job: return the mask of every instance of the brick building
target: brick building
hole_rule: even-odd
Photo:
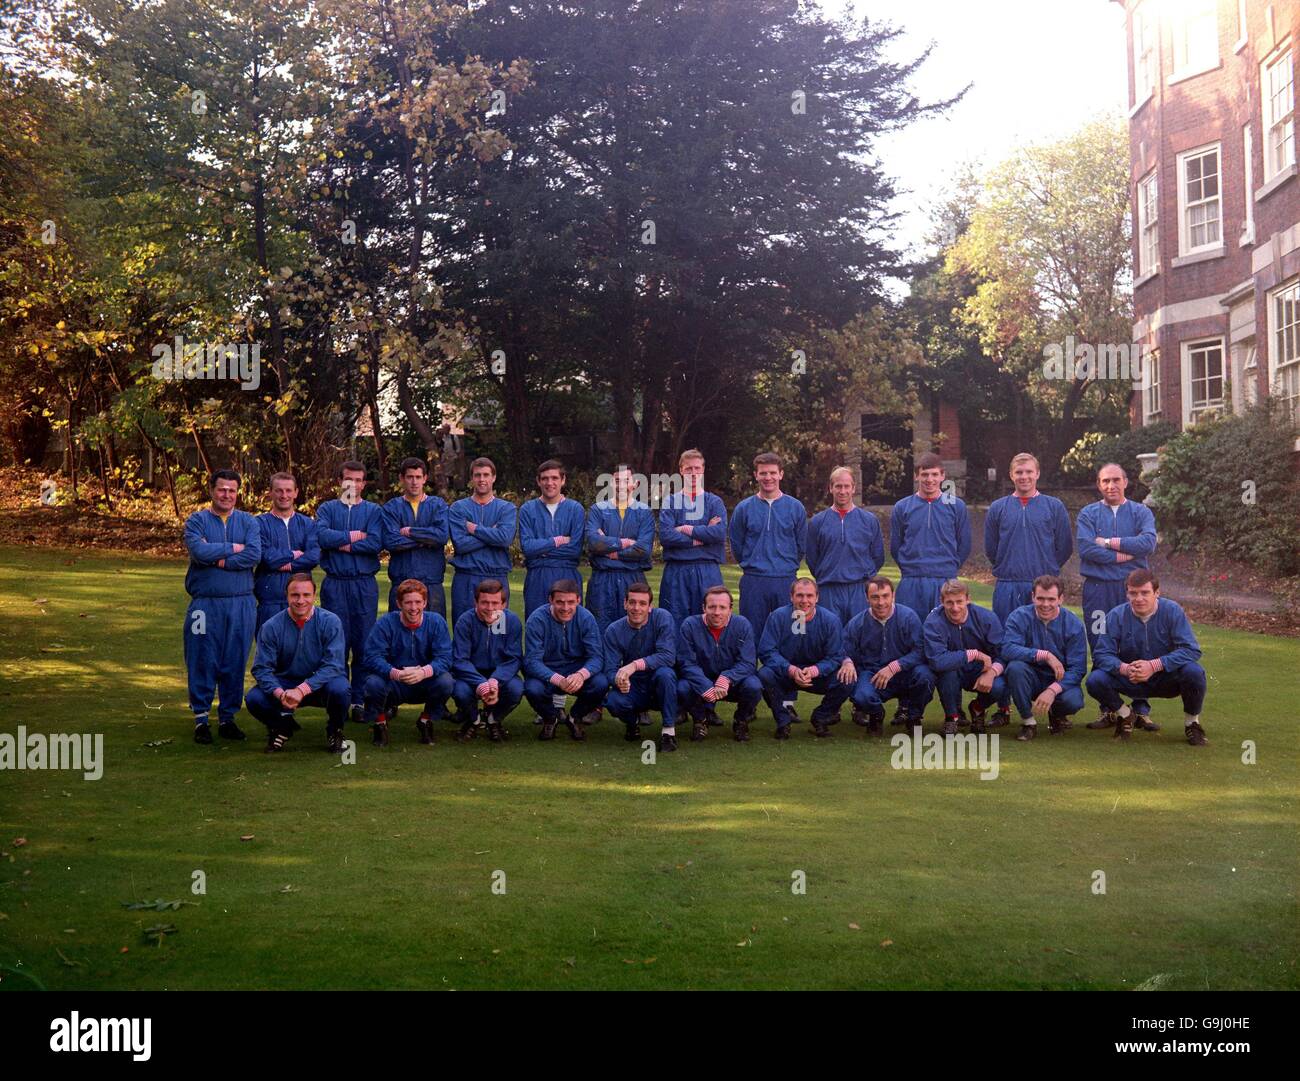
[[[1272,393],[1300,417],[1300,197],[1295,138],[1295,56],[1300,34],[1300,0],[1112,0],[1125,8],[1129,58],[1130,146],[1134,248],[1134,343],[1153,350],[1154,359],[1130,408],[1134,427],[1165,419],[1182,428],[1214,412],[1242,409]]]

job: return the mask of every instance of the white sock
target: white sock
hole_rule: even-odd
[[[1199,715],[1195,715],[1185,714],[1184,721],[1185,726],[1189,726],[1194,723],[1199,723]]]
[[[1036,717],[1032,716],[1028,718],[1022,718],[1021,725],[1036,727],[1037,722]]]
[[[667,735],[675,735],[675,726],[664,726],[662,729],[662,734]]]
[[[1122,704],[1120,708],[1117,712],[1117,715],[1122,719],[1127,719],[1132,713],[1131,707],[1127,704]]]

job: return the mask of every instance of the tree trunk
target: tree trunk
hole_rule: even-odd
[[[213,471],[212,467],[196,425],[191,416],[190,423],[190,429],[199,459],[200,464],[205,474],[209,481]]]

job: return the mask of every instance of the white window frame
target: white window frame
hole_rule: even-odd
[[[1254,243],[1255,237],[1253,160],[1253,132],[1250,124],[1246,124],[1243,128],[1244,191],[1245,213],[1241,238],[1239,242],[1240,246],[1247,246]]]
[[[1259,397],[1258,386],[1258,349],[1255,344],[1251,344],[1246,347],[1246,356],[1242,372],[1242,382],[1244,386],[1243,401],[1245,407],[1251,407],[1258,404]]]
[[[1296,163],[1295,126],[1294,55],[1288,42],[1270,58],[1260,64],[1260,93],[1263,142],[1263,180],[1265,185],[1275,176]],[[1285,67],[1285,78],[1274,82],[1274,73]]]
[[[1158,350],[1152,350],[1147,353],[1143,369],[1142,395],[1143,425],[1146,426],[1158,422],[1163,416],[1161,386],[1160,355]]]
[[[1172,12],[1171,27],[1171,57],[1173,69],[1168,81],[1171,84],[1219,67],[1220,61],[1217,0],[1180,0]],[[1200,52],[1194,54],[1190,48],[1193,28],[1203,33],[1210,30],[1210,36],[1199,42]]]
[[[1217,142],[1188,150],[1178,155],[1177,162],[1179,220],[1179,254],[1183,256],[1224,248],[1223,230],[1222,151],[1221,144]],[[1189,161],[1205,156],[1212,152],[1216,155],[1215,194],[1212,198],[1201,198],[1191,205],[1187,197],[1187,166]],[[1192,247],[1188,216],[1193,207],[1207,206],[1212,202],[1216,204],[1217,237]],[[1200,224],[1208,224],[1208,220]]]
[[[1159,19],[1149,17],[1149,3],[1143,3],[1134,8],[1132,16],[1134,111],[1151,97],[1158,74],[1159,46]]]
[[[1248,42],[1247,13],[1247,0],[1238,0],[1238,38],[1233,47],[1233,52],[1240,52]]]
[[[1281,399],[1295,418],[1300,419],[1300,278],[1296,278],[1268,293],[1268,314],[1269,336],[1268,361],[1270,394]],[[1284,324],[1281,303],[1288,294],[1291,305],[1290,321]],[[1285,393],[1288,381],[1292,392]]]
[[[1138,249],[1138,261],[1139,277],[1144,277],[1155,272],[1160,266],[1159,247],[1159,201],[1158,170],[1154,169],[1139,181],[1137,189]]]
[[[1226,362],[1226,343],[1222,336],[1193,339],[1181,343],[1183,406],[1183,428],[1189,427],[1205,416],[1219,413],[1225,408],[1227,383]],[[1216,398],[1209,395],[1210,384],[1214,378],[1207,363],[1205,376],[1201,381],[1194,378],[1192,369],[1194,353],[1208,353],[1216,349],[1218,354],[1218,371],[1219,393]],[[1197,381],[1205,384],[1205,397],[1198,403],[1195,399]]]

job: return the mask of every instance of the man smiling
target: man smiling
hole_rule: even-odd
[[[256,628],[258,633],[267,620],[286,607],[286,592],[291,574],[309,573],[319,564],[320,556],[316,524],[310,517],[296,511],[296,503],[299,492],[295,477],[286,471],[272,474],[270,481],[271,510],[257,517],[263,542],[261,558],[255,573],[255,594],[258,602]]]
[[[890,534],[890,552],[902,573],[897,590],[897,602],[912,609],[924,623],[932,610],[941,603],[940,590],[945,581],[955,579],[971,551],[971,529],[968,511],[963,501],[944,488],[946,476],[942,461],[936,453],[926,452],[917,459],[914,470],[917,492],[896,503],[891,513]]]
[[[672,617],[665,609],[652,607],[652,593],[647,583],[630,584],[624,602],[626,615],[609,626],[604,632],[605,658],[611,674],[612,685],[606,696],[606,704],[612,714],[625,723],[625,739],[633,743],[640,738],[640,717],[651,710],[659,710],[662,718],[660,750],[676,751],[677,685],[675,671],[677,631]]]
[[[508,579],[512,564],[511,548],[516,534],[517,511],[513,503],[501,499],[495,495],[496,467],[490,459],[481,456],[471,463],[470,474],[472,495],[454,502],[449,511],[450,535],[453,545],[452,620],[453,624],[465,613],[474,609],[474,589],[480,581],[490,578],[501,582],[505,592],[505,604],[509,603]]]
[[[933,609],[923,623],[926,659],[936,677],[938,692],[944,713],[943,735],[955,735],[964,719],[962,708],[962,690],[977,692],[970,708],[971,733],[980,734],[986,730],[986,713],[988,705],[996,701],[1000,706],[994,725],[1005,724],[1010,712],[1000,705],[1010,701],[999,656],[1003,635],[1001,623],[992,611],[970,602],[969,588],[957,578],[942,584],[940,591],[940,606]]]
[[[790,604],[777,609],[768,617],[759,646],[763,666],[758,672],[765,699],[776,722],[775,738],[782,740],[789,739],[788,729],[793,722],[790,706],[801,690],[821,697],[821,703],[813,712],[810,719],[814,735],[824,738],[831,734],[829,726],[838,722],[839,709],[849,695],[849,687],[835,677],[844,656],[841,623],[832,611],[818,608],[817,586],[810,578],[800,577],[793,583],[790,595]]]
[[[728,527],[733,555],[742,568],[739,590],[739,613],[749,621],[756,634],[762,636],[769,615],[787,603],[792,585],[804,556],[808,523],[805,507],[800,501],[782,492],[781,483],[784,475],[780,456],[765,451],[753,459],[754,476],[758,491],[737,504]]]
[[[342,623],[335,614],[315,606],[316,588],[309,572],[292,574],[286,589],[286,608],[269,619],[258,634],[257,651],[252,670],[256,684],[247,694],[248,711],[266,726],[268,734],[267,753],[281,751],[293,733],[299,729],[297,710],[301,707],[323,707],[327,714],[327,748],[333,753],[343,752],[343,730],[350,704],[350,689],[344,662],[344,633]]]
[[[1021,452],[1011,460],[1009,473],[1016,491],[993,501],[985,520],[985,551],[996,578],[992,607],[1004,624],[1014,610],[1032,603],[1033,581],[1042,575],[1059,575],[1060,569],[1072,556],[1073,544],[1068,511],[1059,499],[1039,492],[1037,486],[1040,470],[1036,456]]]
[[[1060,734],[1067,726],[1069,717],[1084,707],[1082,683],[1087,667],[1087,645],[1082,621],[1061,604],[1064,588],[1060,578],[1053,575],[1041,575],[1032,584],[1032,603],[1015,609],[1006,620],[1000,656],[1006,665],[1005,679],[1021,717],[1021,729],[1016,740],[1027,741],[1036,737],[1038,717],[1047,717],[1051,734]]]
[[[1209,743],[1199,719],[1206,692],[1206,673],[1198,662],[1202,651],[1184,612],[1176,602],[1159,596],[1159,582],[1149,570],[1132,571],[1126,580],[1127,603],[1114,608],[1107,614],[1105,632],[1098,636],[1094,650],[1094,669],[1087,679],[1087,692],[1101,704],[1108,727],[1114,725],[1116,738],[1128,740],[1136,723],[1134,711],[1138,702],[1153,697],[1182,697],[1185,737],[1191,746],[1203,746]],[[1123,704],[1122,695],[1133,699],[1133,707]]]
[[[424,706],[416,724],[420,742],[426,745],[435,743],[433,722],[446,716],[446,701],[454,694],[454,681],[451,673],[452,647],[449,630],[442,616],[427,610],[427,587],[418,580],[408,579],[397,586],[398,611],[387,613],[375,623],[366,644],[365,720],[372,726],[372,741],[377,746],[388,746],[389,740],[388,719],[399,703],[421,702]]]
[[[261,528],[254,517],[235,508],[242,479],[236,471],[221,468],[212,475],[211,505],[188,516],[184,529],[184,542],[190,558],[184,586],[191,599],[187,609],[183,645],[196,744],[212,744],[208,715],[215,692],[219,693],[219,733],[224,739],[243,740],[246,736],[234,721],[243,699],[244,676],[255,627],[254,571],[261,557]]]
[[[536,610],[525,622],[524,689],[526,698],[542,719],[541,741],[554,740],[558,723],[564,722],[573,740],[582,741],[586,738],[577,719],[587,717],[599,707],[610,685],[604,670],[604,649],[600,631],[592,612],[579,606],[577,582],[561,579],[551,586],[549,604]],[[573,713],[564,712],[563,705],[566,695],[575,695]]]
[[[893,584],[884,577],[873,577],[867,581],[866,591],[869,610],[854,617],[845,629],[844,640],[845,656],[838,674],[839,680],[851,689],[854,722],[867,728],[870,734],[882,735],[885,702],[896,697],[899,701],[899,710],[894,722],[909,727],[920,725],[925,709],[933,694],[936,678],[924,662],[924,641],[921,620],[912,610],[895,602]]]
[[[691,615],[680,624],[678,636],[679,701],[693,719],[691,741],[706,739],[709,725],[722,725],[716,714],[716,704],[722,700],[738,703],[732,730],[736,741],[745,743],[763,690],[757,675],[756,644],[752,627],[744,617],[733,613],[732,595],[725,586],[714,586],[705,595],[702,615]]]

